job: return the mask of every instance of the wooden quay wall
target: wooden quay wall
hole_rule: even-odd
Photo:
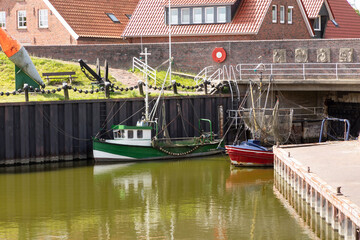
[[[291,187],[295,194],[287,194],[290,202],[296,202],[299,197],[303,199],[320,217],[340,235],[346,239],[360,239],[360,207],[359,174],[360,164],[359,160],[360,152],[360,141],[349,141],[347,142],[335,142],[315,144],[292,145],[286,146],[274,147],[274,170],[276,182],[274,187],[281,192],[284,190],[284,184]],[[329,239],[324,236],[318,236],[322,239]]]
[[[0,165],[28,164],[92,158],[92,143],[91,138],[95,136],[101,128],[105,131],[111,129],[111,125],[119,123],[133,125],[140,119],[143,111],[144,102],[142,98],[132,98],[130,99],[112,99],[44,102],[4,103],[0,104]],[[222,118],[226,121],[226,110],[230,109],[231,98],[223,95],[203,96],[168,97],[164,99],[167,113],[166,119],[169,124],[169,132],[171,137],[179,137],[199,135],[192,126],[198,127],[198,118],[209,118],[213,124],[213,132],[219,133],[219,109],[222,105]],[[185,121],[178,117],[179,108]],[[173,118],[177,119],[170,123]],[[153,105],[155,101],[150,103]]]

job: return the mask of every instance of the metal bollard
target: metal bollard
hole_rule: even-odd
[[[105,97],[109,99],[110,97],[110,84],[111,86],[110,82],[105,82]]]
[[[144,92],[143,87],[144,85],[141,79],[140,81],[139,79],[138,83],[139,91],[140,95],[144,96]]]
[[[28,84],[24,84],[24,87],[23,87],[25,95],[25,101],[28,102],[29,102],[29,85]]]
[[[178,94],[177,88],[177,84],[175,80],[172,81],[173,90],[174,94]]]
[[[64,98],[65,100],[69,100],[68,86],[66,82],[64,82],[63,85],[63,87],[62,87],[64,91]]]

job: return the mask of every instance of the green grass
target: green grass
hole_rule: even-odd
[[[181,85],[190,86],[194,86],[197,84],[196,83],[193,78],[188,78],[173,74],[171,78],[171,79],[176,81],[176,83],[180,83]],[[161,87],[166,76],[166,71],[157,71],[156,78],[156,85],[157,87]],[[182,87],[178,87],[178,91],[193,92],[195,92],[195,90],[187,89],[183,89]],[[153,86],[155,86],[155,81],[149,77],[148,78],[148,83]],[[165,85],[166,87],[170,85],[169,75],[167,77]],[[140,79],[142,77],[142,73],[138,70],[135,70],[134,73],[139,75]],[[131,72],[132,72],[132,70],[128,70]]]
[[[87,90],[96,89],[91,84],[91,80],[89,80],[81,70],[80,65],[76,63],[69,63],[51,59],[32,57],[31,58],[40,75],[45,72],[63,72],[74,71],[75,73],[76,79],[72,81],[72,87],[78,89]],[[4,53],[0,53],[0,92],[13,92],[15,89],[15,65],[8,59]],[[48,94],[34,93],[30,93],[29,97],[30,101],[51,101],[64,100],[64,96],[63,91]],[[87,94],[76,92],[69,90],[69,96],[70,100],[99,99],[105,99],[105,93],[103,92]],[[142,97],[137,89],[130,91],[117,91],[110,94],[110,98],[123,98]],[[25,97],[23,93],[21,94],[6,96],[0,96],[0,102],[21,102],[25,101]],[[58,80],[52,79],[49,84],[43,77],[43,80],[46,85],[45,90],[50,90],[62,87],[62,79]],[[176,80],[177,83],[188,86],[194,86],[195,82],[191,79],[173,75],[171,80]],[[160,87],[162,84],[166,74],[165,70],[157,73],[157,81],[156,86]],[[122,84],[116,81],[116,79],[109,75],[109,80],[117,86],[126,88]],[[179,87],[177,91],[182,92],[178,95],[188,95],[193,90],[186,90]],[[160,92],[155,90],[151,90],[150,96],[157,96]],[[169,91],[164,94],[167,96],[173,95],[171,91]],[[149,84],[154,85],[154,81],[150,79]],[[170,83],[168,82],[164,85],[168,86]],[[138,71],[137,74],[141,74]]]

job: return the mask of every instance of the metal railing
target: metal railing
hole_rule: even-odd
[[[294,63],[274,64],[270,64],[264,63],[261,70],[256,69],[260,64],[240,64],[236,65],[236,72],[240,80],[249,79],[256,77],[261,73],[264,77],[272,75],[275,79],[285,79],[318,80],[335,80],[347,80],[347,79],[351,80],[359,78],[360,74],[360,63]]]
[[[147,69],[147,75],[152,79],[155,81],[154,85],[156,85],[156,74],[156,70],[148,65],[148,66],[142,61],[139,59],[135,57],[133,57],[133,65],[132,69],[134,72],[136,68],[137,69],[143,73],[146,74],[145,69]]]
[[[199,84],[201,82],[207,81],[208,77],[209,77],[211,72],[213,72],[213,66],[208,66],[203,69],[194,77],[194,82],[195,80],[196,84]]]

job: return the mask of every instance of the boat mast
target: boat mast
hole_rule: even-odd
[[[168,1],[169,7],[168,9],[169,13],[169,41],[169,72],[170,74],[169,79],[171,85],[172,83],[172,74],[171,63],[172,65],[171,57],[172,59],[171,50],[172,52],[171,45],[171,4],[170,0]]]
[[[144,53],[140,53],[140,55],[144,55],[145,57],[145,93],[145,120],[146,122],[149,121],[149,112],[148,95],[148,72],[147,68],[148,68],[147,56],[152,54],[147,52],[147,48],[145,48],[144,51],[145,51]]]

